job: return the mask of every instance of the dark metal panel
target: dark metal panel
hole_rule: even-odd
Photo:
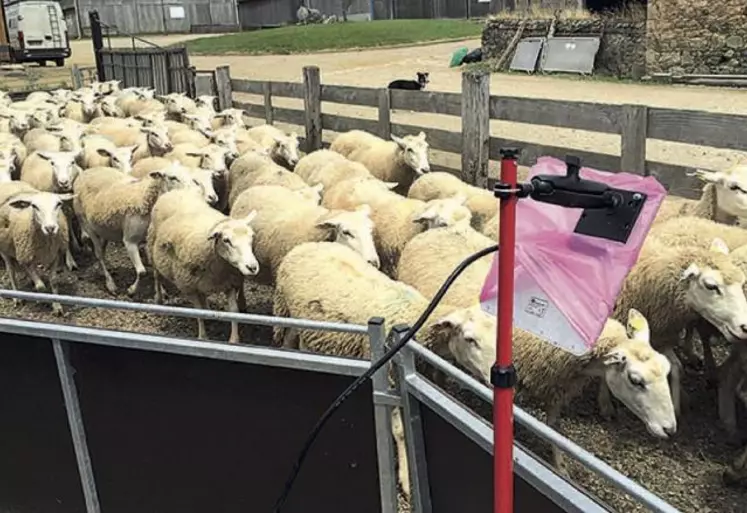
[[[3,334],[0,343],[0,511],[26,513],[80,513],[86,510],[55,360],[51,340]]]
[[[469,439],[425,405],[420,405],[424,428],[427,464],[433,513],[482,513],[492,511],[493,501],[493,457]],[[515,474],[514,487],[514,512],[519,513],[563,513],[563,510],[548,498]]]
[[[102,510],[111,513],[153,512],[164,513],[236,513],[271,511],[302,442],[325,408],[353,380],[349,377],[110,347],[81,345],[73,347],[72,358]],[[357,513],[380,513],[379,491],[371,388],[368,384],[350,398],[322,432],[301,472],[284,511],[292,512],[353,511]]]

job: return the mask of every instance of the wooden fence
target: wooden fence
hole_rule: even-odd
[[[646,141],[651,139],[733,150],[747,149],[747,116],[650,107],[643,105],[619,105],[551,100],[489,95],[489,74],[482,72],[463,72],[462,93],[393,90],[321,84],[319,68],[311,66],[303,68],[303,81],[298,83],[231,79],[229,67],[218,67],[210,78],[198,80],[197,94],[217,93],[221,109],[233,106],[245,110],[248,116],[265,119],[267,123],[281,122],[305,127],[305,151],[322,148],[322,130],[341,132],[354,129],[362,129],[388,138],[391,133],[401,135],[425,131],[432,149],[461,155],[461,169],[446,169],[459,174],[466,182],[486,186],[489,159],[498,159],[500,147],[513,146],[522,148],[520,164],[531,165],[542,155],[563,158],[568,154],[578,155],[585,166],[613,172],[624,171],[654,176],[674,195],[697,199],[703,186],[697,179],[688,175],[689,167],[647,160]],[[621,155],[613,155],[505,139],[490,136],[490,119],[528,124],[621,135]],[[390,122],[392,108],[461,117],[462,132],[457,132]],[[322,113],[321,102],[378,108],[378,120],[366,119]],[[272,102],[275,97],[303,99],[305,110],[274,107]],[[263,96],[262,104],[235,101],[232,93],[245,93]]]

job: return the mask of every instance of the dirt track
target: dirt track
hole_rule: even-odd
[[[619,406],[619,418],[609,421],[601,420],[594,407],[593,394],[573,406],[561,423],[562,431],[573,440],[686,512],[744,513],[747,495],[743,490],[727,489],[720,484],[720,472],[736,450],[725,443],[723,432],[718,426],[714,393],[706,387],[701,373],[693,373],[684,380],[691,399],[677,435],[672,441],[657,441],[647,435],[641,423]],[[448,57],[460,42],[426,47],[298,56],[256,57],[195,57],[192,62],[201,70],[228,63],[234,77],[298,81],[302,65],[315,64],[321,66],[324,83],[373,86],[383,86],[393,78],[411,76],[418,68],[431,71],[432,89],[458,92],[460,85],[459,71],[447,69]],[[491,82],[493,94],[620,103],[638,103],[679,108],[696,108],[724,112],[742,112],[747,110],[747,96],[743,92],[701,87],[666,87],[548,78],[494,75]],[[144,314],[73,308],[61,320],[51,315],[47,306],[30,304],[15,308],[7,301],[0,301],[0,316],[15,317],[189,337],[196,336],[196,321],[157,317]],[[512,138],[614,153],[619,150],[619,137],[588,134],[580,131],[542,129],[514,124],[495,123],[494,134],[508,134]],[[658,144],[648,143],[654,159],[718,168],[737,154],[669,144],[665,153]],[[79,259],[81,270],[73,274],[64,273],[62,293],[108,299],[98,267],[90,255]],[[574,468],[572,476],[621,512],[640,511],[598,479]],[[122,290],[133,279],[133,271],[122,249],[112,245],[109,267]],[[393,117],[397,121],[410,117],[411,123],[459,130],[459,121],[442,116],[420,115],[399,112]],[[271,289],[256,287],[247,291],[250,312],[268,314],[271,310]],[[242,330],[242,340],[247,343],[266,343],[270,330],[245,326]],[[75,42],[73,62],[91,66],[90,41]],[[228,326],[223,323],[208,323],[208,334],[215,340],[227,340]],[[374,116],[370,109],[335,106],[333,110],[351,115]],[[152,288],[149,277],[136,301],[151,302]],[[223,309],[223,298],[214,298],[212,306]],[[168,36],[159,42],[176,42],[183,36]],[[168,303],[191,306],[176,297]],[[543,454],[547,455],[543,445],[531,444]],[[26,280],[21,287],[30,291],[30,285]],[[122,292],[117,299],[129,300]],[[714,154],[719,160],[708,162]]]

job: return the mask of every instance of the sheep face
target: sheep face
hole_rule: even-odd
[[[214,180],[222,178],[225,175],[221,172],[218,172],[207,169],[195,169],[191,171],[193,180],[201,189],[205,200],[209,205],[213,206],[217,203],[219,199],[214,187]]]
[[[220,119],[223,125],[226,126],[234,125],[240,127],[244,127],[245,125],[243,118],[243,111],[239,109],[230,108],[222,111],[216,114],[214,118]]]
[[[75,162],[77,155],[75,152],[51,152],[41,151],[36,154],[48,162],[52,168],[54,181],[57,191],[63,193],[72,192],[72,185],[78,173],[78,168]]]
[[[688,304],[700,315],[720,331],[728,341],[733,342],[747,339],[747,302],[743,290],[745,275],[728,257],[729,250],[724,242],[718,238],[713,241],[710,252],[711,259],[704,262],[693,262],[683,272],[681,278],[685,286],[685,298]]]
[[[146,134],[146,140],[151,152],[155,156],[162,156],[174,149],[173,146],[168,136],[168,133],[166,128],[162,126],[151,126],[147,127],[142,127],[141,131]]]
[[[12,180],[12,176],[15,172],[16,168],[16,156],[14,150],[11,148],[0,148],[0,183],[9,182]]]
[[[207,239],[214,244],[216,253],[227,262],[236,268],[243,276],[255,276],[259,271],[259,264],[253,252],[253,244],[254,232],[250,223],[256,217],[257,213],[254,209],[244,219],[228,219],[220,223],[211,233]]]
[[[297,164],[300,158],[299,153],[299,145],[297,133],[293,132],[286,136],[275,136],[274,141],[274,145],[271,151],[273,155],[285,162],[292,168]]]
[[[428,229],[458,225],[469,225],[471,221],[471,211],[464,204],[467,198],[463,196],[458,197],[432,200],[426,203],[423,211],[418,214],[413,218],[413,222],[425,224],[427,230]]]
[[[715,184],[716,188],[717,202],[719,208],[729,215],[739,217],[747,217],[747,163],[740,163],[729,170],[724,172],[712,172],[699,170],[695,173],[700,179],[706,182]]]
[[[12,102],[11,98],[10,97],[6,92],[2,91],[0,91],[0,106],[4,106],[5,107],[9,106]]]
[[[137,148],[137,146],[128,146],[124,147],[104,148],[97,148],[96,151],[100,156],[109,158],[109,165],[114,168],[118,169],[124,173],[130,174],[132,170],[132,157],[134,152]]]
[[[29,120],[29,113],[15,110],[7,110],[0,114],[0,118],[8,119],[10,132],[20,137],[30,129]]]
[[[216,102],[217,97],[210,95],[200,95],[195,99],[195,103],[196,107],[201,108],[207,108],[215,112]]]
[[[89,89],[77,91],[73,94],[73,100],[78,102],[81,104],[83,115],[90,119],[95,116],[97,112],[96,97],[95,93]]]
[[[671,365],[668,359],[650,346],[650,333],[647,321],[643,315],[636,310],[632,309],[628,312],[627,329],[629,339],[605,355],[603,360],[605,381],[611,392],[646,425],[648,431],[655,437],[666,438],[677,431],[677,423],[668,380]]]
[[[166,112],[171,115],[181,116],[187,113],[190,109],[194,107],[194,102],[183,93],[171,93],[158,99],[166,106]]]
[[[30,208],[32,209],[34,221],[44,235],[56,235],[59,231],[59,216],[60,210],[64,201],[69,201],[73,199],[73,194],[57,194],[45,192],[40,192],[32,195],[25,195],[9,202],[9,206],[20,210]]]
[[[216,131],[209,136],[211,143],[227,149],[226,158],[227,164],[230,165],[239,155],[238,146],[237,148],[236,139],[237,135],[235,126],[231,126],[230,128]]]
[[[430,167],[428,154],[429,146],[426,140],[426,133],[420,132],[417,136],[409,135],[401,138],[391,134],[391,139],[397,144],[401,152],[404,163],[414,171],[419,176],[430,171]]]
[[[200,131],[204,135],[209,138],[211,137],[210,130],[211,132],[211,125],[209,119],[204,116],[197,114],[184,114],[183,117],[183,121],[190,129]]]
[[[152,171],[148,174],[151,178],[161,181],[161,193],[165,193],[172,190],[185,189],[190,189],[198,191],[202,194],[202,187],[199,182],[194,179],[189,169],[178,162],[172,162],[170,166],[163,169]]]
[[[104,116],[109,117],[124,118],[125,114],[123,110],[116,105],[116,98],[113,96],[105,96],[98,101],[98,105],[101,111]]]
[[[134,119],[140,122],[142,127],[156,127],[163,124],[164,121],[166,120],[165,111],[152,110],[147,112],[143,112],[137,115]]]
[[[54,111],[48,110],[35,110],[28,118],[29,128],[43,128],[56,121],[57,121],[57,117]]]
[[[317,227],[331,231],[331,239],[350,248],[359,254],[370,264],[377,268],[381,267],[380,262],[374,243],[373,232],[374,225],[370,217],[371,210],[369,206],[364,204],[360,206],[354,211],[335,211],[331,215],[325,216],[317,223]]]
[[[208,169],[217,172],[221,175],[228,172],[227,163],[229,150],[223,147],[215,145],[212,145],[201,149],[199,151],[186,153],[186,156],[200,159],[199,167],[203,169]]]
[[[496,359],[496,319],[484,312],[478,304],[469,308],[457,310],[436,322],[433,327],[442,331],[443,335],[448,342],[448,349],[458,363],[473,375],[487,384],[490,383],[490,370]]]

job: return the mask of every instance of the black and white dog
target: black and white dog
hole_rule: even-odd
[[[423,90],[429,82],[429,72],[417,72],[417,80],[409,80],[401,79],[392,81],[388,85],[388,89],[420,90]]]

